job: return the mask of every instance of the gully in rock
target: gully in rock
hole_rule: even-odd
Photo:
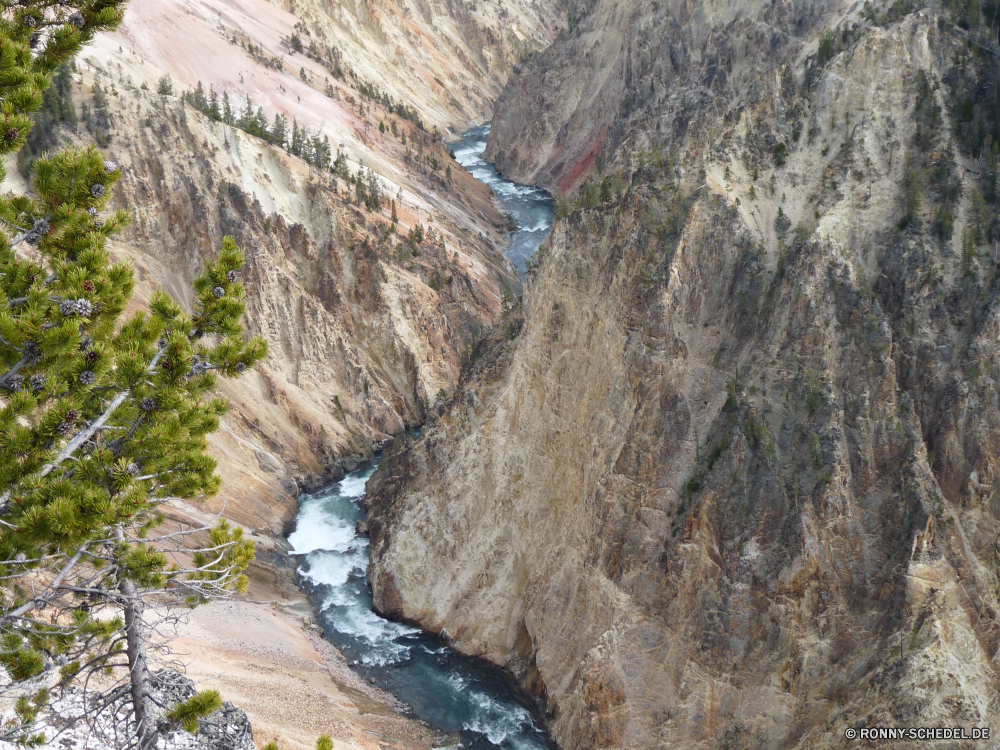
[[[543,729],[536,705],[503,670],[484,662],[454,652],[436,635],[384,619],[373,611],[371,590],[365,577],[369,561],[368,542],[363,533],[366,515],[361,505],[366,483],[377,467],[375,462],[348,475],[342,482],[315,494],[301,495],[295,531],[288,537],[295,555],[301,555],[300,582],[316,609],[326,637],[332,641],[359,672],[396,695],[421,718],[449,731],[461,731],[465,746],[529,750],[556,747]],[[548,234],[552,224],[553,202],[547,191],[503,180],[492,166],[481,159],[489,129],[488,125],[471,130],[452,146],[458,161],[475,177],[489,186],[518,225],[506,253],[523,276],[528,262]]]

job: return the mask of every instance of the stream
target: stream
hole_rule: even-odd
[[[504,671],[484,661],[458,654],[436,635],[379,617],[372,609],[373,599],[366,575],[369,558],[369,539],[355,533],[356,523],[366,517],[361,504],[367,481],[377,467],[376,460],[320,492],[300,495],[296,529],[287,539],[300,559],[299,581],[312,602],[325,637],[338,647],[356,672],[387,690],[412,709],[414,715],[442,729],[460,732],[463,748],[501,748],[505,750],[555,750],[556,746],[545,732],[536,702]],[[527,262],[552,228],[553,199],[546,191],[504,180],[482,157],[490,125],[473,129],[451,146],[458,162],[493,190],[505,210],[513,216],[519,225],[506,252],[523,278]]]
[[[523,279],[526,272],[526,262],[532,257],[551,230],[554,202],[549,192],[537,187],[522,185],[503,179],[492,165],[482,159],[491,126],[487,124],[466,132],[461,139],[450,145],[457,161],[476,178],[491,188],[503,208],[514,217],[520,229],[512,234],[510,244],[505,253],[514,264]]]

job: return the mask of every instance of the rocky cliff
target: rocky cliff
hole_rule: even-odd
[[[222,388],[234,407],[212,442],[226,489],[208,506],[267,536],[278,534],[293,515],[298,489],[333,479],[392,435],[423,421],[426,410],[456,386],[462,358],[484,326],[499,316],[502,299],[521,285],[501,250],[506,223],[488,189],[459,167],[435,132],[488,119],[495,96],[518,56],[545,45],[562,17],[559,3],[480,3],[477,9],[451,3],[330,6],[319,3],[274,4],[257,0],[231,4],[202,0],[180,4],[153,2],[131,4],[119,32],[100,36],[79,58],[73,90],[77,109],[91,113],[62,139],[101,145],[125,170],[114,203],[133,212],[134,221],[115,246],[116,254],[135,263],[142,299],[159,285],[186,299],[189,282],[229,233],[247,250],[248,325],[269,340],[272,356],[251,378]],[[198,85],[240,113],[257,110],[266,126],[277,115],[342,158],[339,177],[183,101]],[[363,206],[346,174],[379,187],[383,199],[376,211]]]
[[[909,4],[597,2],[549,51],[537,57],[504,91],[489,148],[509,175],[557,186],[577,186],[527,282],[522,304],[494,330],[454,396],[435,411],[420,439],[397,441],[370,485],[372,558],[369,574],[379,610],[447,634],[458,647],[510,668],[543,702],[562,748],[842,748],[847,727],[914,725],[988,726],[998,709],[997,533],[1000,528],[1000,415],[998,409],[1000,290],[995,243],[996,159],[983,90],[992,72],[981,48],[991,45],[984,21],[946,9]],[[606,106],[617,75],[628,107]]]

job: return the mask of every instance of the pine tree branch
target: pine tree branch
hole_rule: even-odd
[[[113,400],[98,419],[75,436],[72,440],[54,461],[45,466],[40,473],[40,477],[45,477],[72,455],[104,425],[114,412],[130,395],[130,389],[125,389]],[[0,496],[0,514],[5,514],[13,491],[9,489]],[[156,366],[166,350],[165,346],[159,349],[146,368],[146,372],[151,372]]]
[[[0,335],[0,342],[10,348],[20,353],[24,351],[23,350],[11,344],[5,339]]]
[[[89,543],[85,543],[80,548],[48,586],[46,590],[50,590],[55,591],[70,572],[79,562],[84,554]],[[21,606],[7,613],[0,617],[0,626],[20,617],[33,609],[45,600],[42,595],[36,595],[32,599]]]
[[[23,354],[20,360],[12,366],[10,370],[9,370],[0,377],[0,384],[5,382],[19,371],[24,365],[28,363],[31,358],[28,354]]]

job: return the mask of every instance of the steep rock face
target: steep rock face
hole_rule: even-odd
[[[180,3],[151,0],[130,5],[119,31],[101,35],[80,55],[77,104],[94,110],[93,85],[101,85],[110,104],[107,155],[127,168],[115,200],[136,218],[115,249],[137,267],[142,298],[160,284],[184,299],[189,281],[229,233],[248,250],[248,323],[269,340],[272,354],[265,366],[238,384],[222,384],[234,408],[213,440],[226,488],[210,505],[252,529],[278,533],[293,514],[298,490],[332,480],[392,434],[423,421],[425,410],[456,385],[461,357],[481,327],[499,316],[502,296],[521,284],[500,251],[505,224],[489,191],[454,162],[434,131],[484,122],[516,58],[548,44],[565,13],[559,0],[464,3],[440,2],[343,3],[191,0]],[[377,182],[385,199],[374,214],[352,204],[353,186],[233,127],[250,102],[267,123],[284,115],[292,142],[292,122],[304,138],[327,139],[331,157],[344,154],[344,170]],[[228,127],[183,103],[181,96],[199,86],[217,95],[221,118],[227,96],[235,115]],[[78,128],[75,140],[92,144],[92,126]],[[408,231],[426,229],[424,241],[410,246]],[[158,95],[163,81],[171,81],[174,94]]]
[[[532,59],[505,89],[498,103],[485,156],[508,178],[530,184],[540,184],[559,194],[574,188],[627,143],[633,152],[639,145],[630,139],[636,125],[675,134],[681,141],[689,130],[716,126],[724,110],[753,105],[761,99],[776,63],[792,57],[816,32],[850,5],[842,0],[780,0],[771,4],[741,0],[663,1],[630,0],[626,2],[582,2],[558,41]]]
[[[998,412],[1000,281],[992,249],[959,253],[953,247],[974,225],[974,182],[967,180],[961,201],[948,204],[944,187],[961,180],[948,103],[970,50],[946,20],[921,11],[879,29],[848,13],[836,31],[845,49],[819,65],[809,37],[796,64],[761,77],[755,102],[744,99],[699,115],[705,124],[655,139],[655,123],[628,130],[634,149],[608,152],[613,163],[633,163],[625,188],[557,223],[519,309],[499,327],[454,397],[440,408],[419,441],[403,440],[392,449],[370,486],[371,580],[378,609],[448,634],[457,646],[506,666],[545,701],[557,739],[566,748],[739,747],[842,747],[845,727],[907,724],[985,726],[998,709],[996,568],[1000,507],[1000,416]],[[922,232],[950,204],[956,226]],[[914,177],[914,165],[934,162],[944,170]],[[914,180],[925,183],[925,203],[914,203]]]
[[[234,405],[212,443],[226,487],[209,505],[250,528],[278,534],[295,511],[295,497],[302,487],[329,480],[391,435],[424,421],[425,410],[457,382],[462,353],[481,326],[500,313],[501,284],[517,284],[512,267],[492,245],[461,225],[476,208],[499,222],[487,189],[467,175],[453,184],[457,207],[431,216],[438,231],[408,263],[392,257],[396,238],[389,242],[389,208],[372,213],[352,201],[353,187],[241,131],[216,123],[177,101],[135,88],[121,92],[110,108],[115,128],[108,154],[123,166],[124,175],[115,192],[115,204],[133,212],[133,224],[112,243],[112,251],[136,266],[140,301],[159,285],[184,301],[191,295],[190,282],[228,233],[247,251],[247,328],[269,340],[272,355],[254,373],[234,384],[222,379],[222,392]],[[415,207],[399,204],[400,221],[419,223]]]
[[[344,61],[395,98],[414,103],[429,121],[462,130],[482,122],[486,113],[490,113],[514,65],[527,54],[547,47],[564,24],[568,0],[478,0],[475,4],[458,0],[393,0],[376,3],[354,0],[332,4],[319,0],[278,0],[275,4],[301,17],[310,33],[304,42],[336,46]]]

